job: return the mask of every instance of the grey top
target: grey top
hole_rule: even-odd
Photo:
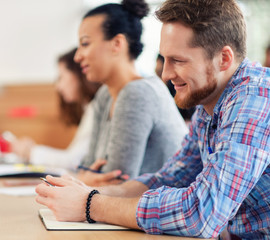
[[[94,116],[89,153],[83,160],[82,165],[89,167],[94,161],[100,158],[107,159],[108,163],[101,170],[106,172],[118,169],[132,178],[144,173],[150,172],[154,172],[160,169],[165,161],[175,153],[180,148],[182,140],[188,131],[186,124],[178,111],[173,98],[171,96],[165,84],[158,77],[152,77],[133,81],[127,84],[120,92],[115,103],[113,116],[110,120],[110,108],[112,103],[107,86],[102,86],[97,93],[93,106],[94,110]]]

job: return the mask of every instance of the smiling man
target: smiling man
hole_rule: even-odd
[[[146,174],[121,185],[99,188],[98,192],[75,181],[59,178],[47,177],[48,181],[62,188],[51,188],[42,183],[37,188],[37,201],[50,207],[59,220],[72,221],[96,220],[141,229],[150,234],[166,234],[209,238],[219,236],[224,229],[244,239],[270,239],[270,166],[270,69],[264,68],[259,63],[251,63],[246,57],[246,29],[243,16],[235,0],[166,0],[156,14],[162,25],[160,51],[165,60],[162,78],[174,84],[176,91],[175,99],[179,107],[186,108],[198,105],[190,126],[190,132],[183,141],[181,150],[174,156],[155,174]],[[85,215],[85,208],[90,202],[91,204]]]

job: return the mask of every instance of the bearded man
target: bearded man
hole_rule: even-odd
[[[163,23],[161,34],[160,52],[165,58],[162,80],[173,82],[176,92],[175,100],[179,107],[188,108],[197,105],[197,109],[192,119],[189,132],[182,143],[182,148],[157,173],[144,175],[117,186],[98,188],[99,194],[93,188],[84,186],[70,180],[48,177],[47,181],[62,187],[53,189],[41,183],[37,188],[38,196],[37,201],[51,208],[59,219],[72,221],[90,219],[141,229],[150,234],[166,234],[207,238],[216,237],[225,229],[243,239],[270,239],[270,233],[270,86],[270,68],[263,68],[259,63],[251,63],[246,57],[246,31],[245,22],[241,11],[235,0],[166,0],[156,14],[157,18]],[[85,207],[90,198],[91,202],[90,209],[85,217]]]

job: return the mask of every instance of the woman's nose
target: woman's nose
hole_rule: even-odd
[[[80,55],[79,50],[78,48],[74,56],[74,61],[78,63],[81,61],[81,53]]]

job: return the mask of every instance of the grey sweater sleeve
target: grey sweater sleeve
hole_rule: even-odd
[[[108,164],[104,166],[102,170],[106,172],[116,169],[120,169],[131,177],[135,177],[139,174],[147,145],[149,135],[156,121],[158,108],[157,105],[158,99],[153,89],[145,87],[145,84],[140,84],[140,82],[135,82],[127,85],[119,94],[116,102],[113,116],[111,124],[111,133],[107,148],[108,160]]]

